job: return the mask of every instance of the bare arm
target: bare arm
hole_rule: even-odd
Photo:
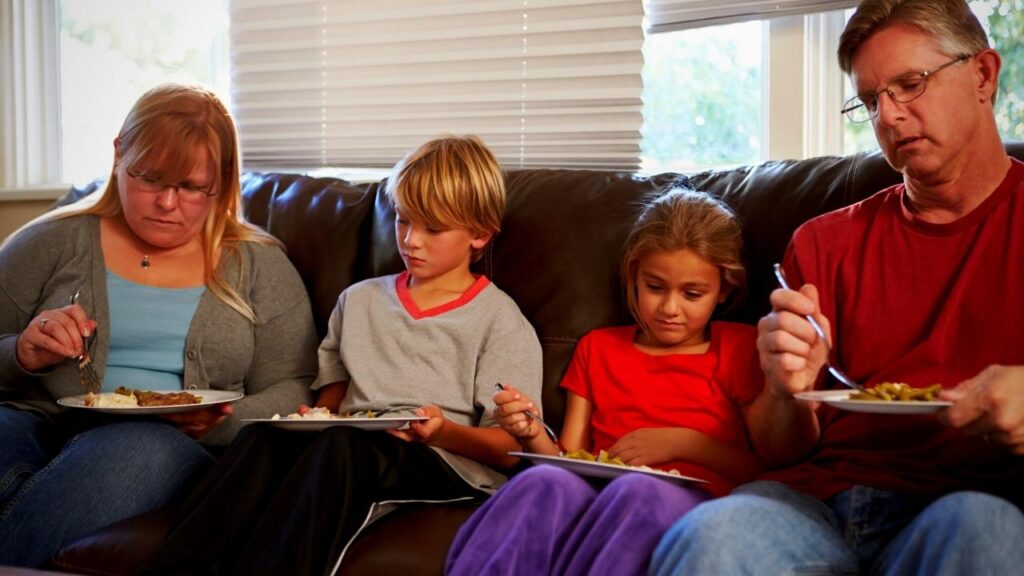
[[[315,407],[327,407],[333,413],[337,413],[340,404],[347,392],[348,385],[348,381],[336,381],[319,388]]]
[[[817,289],[812,285],[805,285],[798,291],[778,289],[771,294],[772,312],[759,321],[757,343],[761,366],[766,376],[766,387],[752,404],[743,411],[753,447],[770,466],[781,466],[791,463],[807,455],[817,443],[820,436],[820,427],[815,412],[816,404],[794,400],[794,394],[813,389],[827,358],[827,347],[804,317],[813,313],[828,334],[830,330],[829,320],[819,313]]]
[[[426,406],[415,410],[418,415],[427,416],[429,420],[411,422],[407,430],[390,430],[391,434],[411,442],[418,442],[437,447],[499,469],[506,469],[515,465],[519,459],[508,455],[509,451],[517,451],[519,447],[514,438],[503,429],[497,427],[483,428],[458,424],[446,418],[438,406]]]
[[[626,464],[637,466],[642,465],[651,466],[676,461],[685,461],[706,466],[737,484],[745,482],[755,477],[762,470],[762,463],[753,452],[718,441],[703,433],[687,428],[642,428],[626,434],[609,449],[609,456],[621,458]]]

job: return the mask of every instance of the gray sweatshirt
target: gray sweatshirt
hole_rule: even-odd
[[[238,291],[254,310],[258,321],[253,324],[207,290],[202,296],[186,337],[183,385],[188,388],[242,391],[246,396],[234,404],[234,415],[201,439],[205,444],[224,445],[230,442],[240,427],[239,419],[268,417],[310,401],[309,387],[316,374],[316,336],[308,296],[297,272],[280,248],[244,241],[237,256],[225,253],[218,266],[229,282],[234,282],[242,270],[243,279]],[[15,348],[17,337],[40,311],[66,306],[72,294],[80,290],[79,304],[98,324],[93,349],[93,362],[102,378],[108,350],[109,322],[106,270],[100,244],[99,217],[77,216],[35,225],[17,235],[0,252],[0,403],[53,415],[63,410],[54,400],[83,393],[76,363],[70,359],[37,374],[27,372],[17,363]]]

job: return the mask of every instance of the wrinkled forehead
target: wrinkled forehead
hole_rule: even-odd
[[[853,57],[851,62],[850,83],[858,93],[873,92],[880,89],[894,79],[905,75],[930,69],[949,59],[953,55],[947,55],[936,38],[916,28],[901,24],[895,24],[878,30],[860,45]]]

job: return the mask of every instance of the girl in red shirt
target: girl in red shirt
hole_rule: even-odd
[[[484,504],[459,531],[446,563],[448,574],[640,574],[646,572],[650,555],[661,536],[679,517],[707,498],[728,493],[734,486],[754,478],[762,466],[747,441],[743,412],[763,388],[754,326],[709,321],[717,306],[737,297],[746,279],[740,256],[742,230],[726,205],[703,193],[675,189],[651,202],[638,218],[629,237],[623,268],[628,304],[637,325],[595,329],[580,341],[561,384],[567,391],[567,409],[560,440],[566,450],[604,451],[628,465],[670,470],[707,482],[671,482],[646,474],[628,473],[602,488],[559,466],[539,465],[520,473]],[[558,456],[560,449],[536,420],[537,404],[509,386],[495,395],[497,420],[528,452]]]

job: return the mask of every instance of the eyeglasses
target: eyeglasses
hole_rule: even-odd
[[[208,197],[212,197],[216,195],[216,191],[212,190],[212,185],[201,187],[186,183],[171,184],[145,174],[140,173],[136,174],[126,169],[127,175],[132,178],[143,191],[153,193],[158,193],[168,188],[174,189],[177,193],[180,199],[191,202],[198,202]]]
[[[885,93],[896,103],[907,103],[921,96],[925,91],[928,79],[939,72],[955,64],[969,59],[972,55],[963,55],[930,70],[909,73],[898,77],[893,80],[880,91],[870,94],[858,95],[848,100],[841,111],[851,122],[862,123],[877,117],[879,111],[878,104],[878,98],[880,94]]]

